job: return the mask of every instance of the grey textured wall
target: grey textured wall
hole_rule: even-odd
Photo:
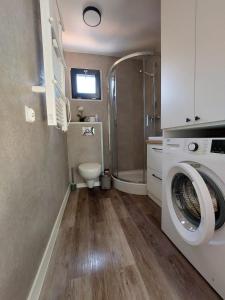
[[[76,53],[70,52],[66,52],[65,57],[68,68],[68,79],[66,87],[68,96],[71,100],[70,80],[70,69],[74,67],[81,68],[85,68],[96,69],[101,71],[102,91],[102,101],[81,101],[73,100],[71,101],[72,121],[78,121],[76,116],[77,114],[77,107],[82,106],[84,107],[84,111],[86,115],[93,115],[98,114],[100,119],[103,123],[103,131],[104,153],[104,157],[105,167],[108,168],[109,166],[109,156],[108,133],[108,113],[107,106],[108,100],[107,79],[108,71],[112,65],[118,58],[107,56],[87,54]]]
[[[56,129],[48,127],[45,118],[45,98],[31,93],[31,85],[39,83],[42,63],[41,43],[39,39],[39,1],[33,0],[1,0],[0,20],[1,18],[0,39],[0,127],[0,299],[9,300],[24,300],[27,296],[41,259],[68,185],[67,153],[66,144],[66,136]],[[25,122],[24,108],[25,104],[35,109],[37,121],[31,124]]]

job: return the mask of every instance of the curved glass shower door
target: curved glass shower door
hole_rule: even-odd
[[[150,53],[137,53],[121,59],[113,65],[109,74],[109,92],[110,134],[111,168],[113,176],[123,181],[138,183],[146,183],[146,145],[145,141],[147,136],[156,134],[156,107],[158,95],[156,95],[157,86],[155,81],[157,81],[156,70],[152,73],[153,59],[154,56]]]
[[[109,136],[109,145],[111,157],[111,170],[113,175],[117,177],[118,177],[118,161],[117,140],[117,112],[116,91],[116,73],[114,69],[110,74],[109,77],[109,100],[110,98],[109,107],[109,122],[110,120],[109,129],[110,129]]]

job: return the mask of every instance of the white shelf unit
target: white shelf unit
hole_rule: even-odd
[[[161,207],[162,200],[162,157],[163,147],[162,145],[154,144],[148,144],[147,147],[147,189],[149,197],[154,201]]]
[[[62,45],[62,31],[64,27],[62,19],[57,0],[40,0],[41,21],[42,33],[43,54],[44,64],[45,86],[32,86],[32,92],[42,93],[46,93],[47,118],[49,126],[56,126],[63,131],[67,131],[70,120],[70,105],[69,101],[65,95],[65,85],[66,63],[65,63]]]

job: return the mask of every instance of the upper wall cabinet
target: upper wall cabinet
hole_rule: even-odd
[[[194,125],[209,123],[213,124],[216,122],[225,120],[225,32],[225,0],[162,0],[162,128],[184,127]]]
[[[182,126],[193,121],[194,109],[194,80],[195,58],[195,0],[162,0],[161,9],[161,17],[162,23],[161,27],[162,47],[161,51],[162,69],[162,81],[161,104],[162,128],[168,128]]]
[[[201,123],[219,121],[225,120],[225,0],[197,0],[197,7],[196,32],[196,74],[195,97],[195,115],[201,118],[197,121]]]

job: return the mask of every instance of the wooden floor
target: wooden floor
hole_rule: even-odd
[[[40,300],[74,299],[79,300],[101,300],[119,300],[172,299],[192,300],[211,299],[221,299],[160,230],[160,208],[146,196],[135,196],[113,190],[104,192],[97,188],[92,190],[84,189],[71,193],[65,212],[48,271],[41,294]]]

